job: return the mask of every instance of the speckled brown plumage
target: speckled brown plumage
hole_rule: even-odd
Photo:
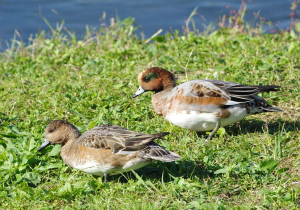
[[[65,163],[72,167],[79,169],[92,174],[101,176],[102,175],[115,174],[139,168],[151,162],[151,160],[158,160],[168,162],[178,160],[182,158],[175,153],[169,151],[153,142],[156,139],[163,139],[164,136],[170,134],[167,132],[152,134],[147,134],[131,131],[118,125],[103,125],[97,126],[92,129],[87,131],[81,135],[77,128],[66,121],[58,120],[50,123],[45,130],[45,139],[39,150],[41,150],[50,144],[62,144],[61,155]]]

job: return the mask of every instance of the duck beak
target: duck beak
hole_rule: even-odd
[[[140,85],[139,87],[135,93],[132,97],[134,98],[139,95],[145,92],[145,91]]]
[[[51,144],[50,142],[45,139],[44,140],[44,141],[40,147],[38,148],[38,152],[39,151],[45,148],[46,147]]]

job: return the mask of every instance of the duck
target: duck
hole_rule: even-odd
[[[173,73],[165,69],[158,67],[153,67],[143,70],[138,76],[138,80],[139,86],[133,97],[134,98],[148,91],[155,91],[152,100],[152,105],[156,113],[171,123],[182,128],[192,130],[198,132],[211,131],[206,141],[210,140],[220,127],[223,127],[240,121],[249,115],[267,112],[278,112],[283,110],[272,106],[265,100],[256,94],[267,92],[280,90],[280,86],[275,85],[259,86],[246,85],[230,82],[216,80],[198,79],[185,82],[177,86],[175,77]]]
[[[70,167],[81,170],[87,173],[97,176],[104,176],[105,183],[108,175],[113,175],[137,169],[142,167],[150,163],[155,160],[166,162],[178,161],[181,157],[175,153],[167,150],[165,148],[154,142],[155,139],[164,139],[165,136],[171,133],[167,132],[163,132],[154,134],[146,134],[132,131],[117,125],[99,125],[81,134],[79,130],[72,124],[65,120],[56,120],[49,123],[45,128],[44,141],[38,149],[40,151],[50,145],[61,144],[61,156],[64,162]]]

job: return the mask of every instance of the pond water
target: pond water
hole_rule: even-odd
[[[40,30],[50,31],[48,26],[43,20],[41,15],[46,18],[51,25],[55,28],[56,23],[60,23],[65,19],[65,27],[75,32],[79,38],[83,37],[87,25],[94,27],[100,27],[103,11],[108,19],[117,15],[122,19],[130,16],[135,18],[136,24],[141,26],[141,31],[146,37],[150,37],[160,29],[163,29],[162,35],[167,31],[182,30],[182,26],[185,25],[185,21],[197,6],[197,13],[193,18],[198,29],[203,30],[203,26],[215,21],[223,14],[229,14],[232,9],[238,10],[241,4],[240,0],[167,0],[149,0],[147,1],[135,0],[52,0],[0,0],[0,50],[2,51],[8,48],[14,36],[16,29],[25,43],[31,35],[35,35]],[[251,1],[246,1],[248,10],[246,17],[249,21],[254,19],[253,13],[259,11],[261,16],[277,24],[279,28],[286,29],[290,23],[291,4],[294,0],[253,0]],[[299,17],[299,13],[296,13],[296,17]]]

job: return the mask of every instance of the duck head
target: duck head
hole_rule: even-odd
[[[138,89],[133,96],[134,97],[135,97],[147,91],[153,91],[156,93],[165,90],[171,89],[175,87],[176,86],[176,82],[174,74],[162,68],[157,67],[153,67],[143,71],[138,75],[138,79],[139,87]]]
[[[47,125],[45,131],[44,140],[42,144],[38,149],[38,151],[42,150],[43,149],[51,144],[62,144],[62,145],[66,144],[69,140],[73,139],[74,140],[78,138],[81,135],[78,129],[70,123],[64,120],[57,120],[53,121]]]

